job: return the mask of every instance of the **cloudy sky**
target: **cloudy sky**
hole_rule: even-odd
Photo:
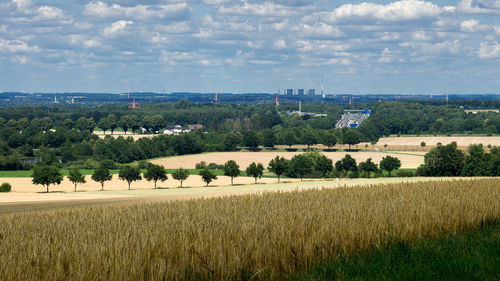
[[[121,0],[0,0],[0,91],[51,92],[121,92],[128,91],[271,92],[286,88],[320,88],[322,76],[327,93],[403,93],[500,93],[500,0],[438,0],[364,1],[246,0],[151,0],[143,1]]]

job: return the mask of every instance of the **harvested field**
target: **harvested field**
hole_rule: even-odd
[[[422,237],[431,237],[459,232],[488,223],[500,222],[500,179],[474,179],[442,182],[391,184],[338,189],[242,196],[204,200],[111,207],[94,207],[85,209],[0,215],[1,234],[0,253],[0,276],[7,280],[175,280],[183,279],[248,280],[284,279],[306,272],[339,256],[349,256],[372,247],[381,249],[394,240],[410,241]]]
[[[295,155],[303,153],[301,152],[289,152],[267,151],[264,152],[223,152],[209,153],[163,158],[152,160],[151,162],[155,164],[160,164],[169,169],[175,169],[180,167],[185,168],[194,168],[196,163],[204,161],[208,164],[212,162],[218,164],[223,164],[229,160],[234,160],[237,162],[241,169],[245,169],[251,162],[261,163],[267,168],[269,161],[277,156],[283,157],[290,159]],[[378,163],[381,159],[387,155],[395,156],[401,160],[402,164],[402,168],[416,168],[424,162],[424,152],[416,152],[409,154],[390,152],[369,152],[363,151],[361,152],[321,152],[326,156],[332,159],[334,163],[342,158],[347,154],[350,154],[358,163],[371,157],[374,162]]]
[[[39,185],[37,186],[31,183],[32,178],[2,178],[0,182],[9,182],[12,186],[12,192],[17,193],[25,193],[44,192],[46,188]],[[114,174],[111,181],[105,182],[104,187],[104,191],[114,191],[127,190],[128,186],[125,181],[118,179],[118,175]],[[74,185],[65,176],[63,181],[59,186],[52,185],[48,188],[50,192],[74,192]],[[93,181],[90,176],[86,176],[86,183],[77,186],[77,191],[101,191],[101,184]],[[184,187],[195,187],[206,186],[199,175],[192,175],[182,183]],[[131,184],[131,189],[153,189],[155,184],[144,179],[140,181],[136,181]],[[180,185],[179,181],[172,179],[171,175],[169,175],[169,179],[164,182],[158,182],[158,188],[172,188],[179,187]],[[223,186],[230,185],[231,182],[229,177],[223,176],[218,176],[218,179],[211,182],[210,186]],[[254,183],[254,178],[248,177],[238,177],[234,179],[234,184],[249,184]],[[262,178],[257,181],[261,183],[273,183],[278,180],[274,178]],[[286,179],[289,181],[296,181],[296,179]],[[0,194],[0,202],[4,196]]]
[[[392,145],[407,145],[420,146],[420,143],[423,141],[428,145],[434,146],[438,143],[445,145],[452,142],[456,142],[458,146],[468,146],[472,144],[482,144],[486,147],[489,143],[494,146],[500,146],[500,136],[493,136],[489,137],[483,136],[480,137],[476,136],[454,136],[448,137],[439,136],[435,137],[398,137],[380,138],[377,145],[385,145],[383,144]]]
[[[128,203],[165,201],[220,197],[236,195],[255,194],[259,194],[265,192],[282,192],[299,191],[320,188],[329,188],[348,187],[375,184],[411,182],[436,181],[449,181],[453,178],[438,178],[412,177],[410,178],[383,178],[361,179],[321,180],[309,180],[300,182],[298,179],[285,179],[280,183],[263,183],[259,180],[259,184],[234,185],[216,186],[210,185],[209,187],[201,186],[185,188],[170,188],[152,189],[153,187],[148,185],[147,187],[136,185],[137,189],[127,190],[122,181],[120,186],[113,190],[97,191],[94,190],[73,192],[66,186],[67,192],[36,192],[36,190],[40,191],[40,189],[30,189],[23,192],[13,192],[0,194],[0,214],[4,210],[10,210],[7,205],[13,203],[21,203],[26,205],[25,210],[30,210],[31,206],[30,204],[34,202],[47,202],[53,204],[56,208],[59,202],[76,201],[80,202],[87,201],[99,201],[103,204],[110,202],[114,202],[116,198],[129,200]],[[244,178],[236,178],[236,183]],[[56,186],[53,190],[59,190]],[[15,208],[18,210],[23,208]]]

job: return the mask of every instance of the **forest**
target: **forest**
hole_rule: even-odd
[[[233,151],[241,148],[254,149],[260,146],[268,147],[299,144],[306,145],[323,144],[329,147],[339,144],[353,145],[363,141],[376,142],[379,137],[395,134],[478,134],[491,135],[500,133],[500,114],[493,112],[466,113],[463,109],[478,108],[500,108],[500,101],[453,101],[449,103],[418,101],[393,101],[341,105],[304,103],[301,111],[327,114],[327,117],[312,117],[289,114],[299,109],[297,103],[283,103],[278,107],[273,104],[195,103],[182,99],[173,103],[142,104],[140,109],[133,110],[124,105],[84,106],[55,105],[50,107],[0,107],[0,170],[30,169],[33,163],[30,159],[38,159],[40,164],[55,164],[65,167],[95,168],[98,161],[109,160],[119,163],[125,163],[157,157],[217,151]],[[373,114],[357,129],[333,129],[344,109],[361,109],[370,108]],[[160,134],[168,124],[185,126],[192,124],[203,124],[203,130],[175,135]],[[108,136],[101,139],[93,133],[96,129],[109,135],[119,130],[128,133],[139,132],[156,136],[135,140],[126,136],[115,138]]]

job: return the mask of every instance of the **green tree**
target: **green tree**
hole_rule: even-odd
[[[305,176],[311,172],[313,167],[313,162],[311,158],[303,154],[298,154],[293,157],[290,161],[289,165],[289,169],[291,173],[302,180],[304,176]]]
[[[238,146],[240,145],[241,141],[241,135],[237,133],[233,132],[229,132],[229,133],[225,135],[223,142],[224,150],[227,151],[235,151]]]
[[[224,174],[225,176],[229,176],[231,179],[231,185],[233,185],[233,182],[234,178],[239,176],[240,172],[239,165],[233,160],[228,160],[224,165]]]
[[[71,129],[75,126],[75,122],[71,119],[70,118],[66,118],[63,122],[63,126],[67,129]]]
[[[132,133],[135,133],[139,128],[140,130],[141,125],[142,125],[140,120],[139,119],[136,115],[130,115],[128,122],[129,122],[128,127],[132,129]]]
[[[133,181],[137,181],[142,179],[141,173],[139,168],[136,166],[130,166],[128,165],[119,170],[119,178],[122,180],[127,181],[128,185],[128,190],[130,190],[130,186]]]
[[[348,130],[342,134],[342,143],[350,145],[349,146],[349,150],[351,150],[351,145],[354,145],[360,143],[360,138],[358,133],[352,129]]]
[[[204,182],[206,183],[206,186],[208,186],[210,182],[211,182],[216,179],[217,179],[217,177],[208,167],[204,167],[199,173],[199,174]]]
[[[243,137],[243,146],[251,148],[257,148],[259,144],[259,137],[255,131],[251,130],[247,131],[243,131],[242,133]]]
[[[328,147],[328,149],[329,149],[334,146],[335,146],[337,142],[337,138],[336,137],[333,133],[329,132],[323,135],[323,141],[322,139],[323,145],[324,145]]]
[[[98,168],[94,170],[94,172],[91,177],[91,179],[95,181],[100,183],[103,191],[104,182],[109,181],[112,179],[112,175],[110,174],[109,169],[102,165],[98,165],[100,166]]]
[[[166,123],[163,116],[161,115],[153,115],[151,118],[151,127],[154,133],[159,132],[160,132],[160,130],[166,126]]]
[[[424,157],[424,164],[419,167],[416,174],[423,176],[456,176],[460,175],[464,164],[464,153],[457,148],[456,142],[453,142],[447,145],[439,145],[428,152]]]
[[[368,172],[366,173],[377,172],[378,170],[378,168],[376,163],[372,162],[372,158],[369,158],[364,162],[359,163],[359,167],[360,172]]]
[[[180,168],[178,169],[172,173],[172,177],[176,180],[178,180],[180,181],[180,185],[182,188],[183,184],[183,181],[187,179],[189,176],[190,175],[189,170],[183,169],[184,168]]]
[[[17,122],[17,129],[20,131],[22,131],[28,127],[30,123],[29,119],[24,117],[24,118],[19,119]]]
[[[321,156],[315,157],[314,169],[319,172],[320,172],[322,177],[325,178],[328,173],[333,171],[333,164],[332,160],[324,155],[319,155]]]
[[[113,114],[109,114],[106,119],[108,120],[110,128],[109,126],[109,128],[111,131],[112,136],[114,131],[118,126],[119,124],[117,117]]]
[[[264,168],[262,164],[261,163],[255,164],[257,163],[253,162],[246,168],[246,173],[251,176],[254,177],[255,181],[256,184],[257,182],[257,178],[261,178],[263,174]]]
[[[166,171],[162,165],[150,164],[149,163],[146,167],[146,172],[144,173],[144,177],[149,181],[153,181],[154,183],[154,187],[156,190],[157,186],[157,181],[165,182],[168,178]]]
[[[401,162],[398,158],[388,155],[384,157],[383,157],[380,163],[380,167],[383,171],[384,170],[388,171],[389,175],[390,175],[393,170],[396,170],[400,168],[401,166]]]
[[[340,171],[352,172],[356,172],[357,170],[357,165],[356,161],[350,154],[346,154],[343,158],[335,163],[335,167],[337,171],[342,172]]]
[[[124,115],[120,117],[119,122],[119,126],[123,129],[125,136],[130,126],[130,115]]]
[[[80,170],[76,169],[72,169],[69,171],[69,175],[66,177],[74,184],[75,188],[75,193],[76,191],[77,185],[81,183],[82,184],[86,182],[85,177],[85,176],[81,174]]]
[[[32,176],[32,183],[36,185],[39,185],[46,186],[46,191],[48,194],[49,190],[49,185],[53,184],[55,185],[59,185],[63,179],[63,177],[60,172],[58,168],[55,166],[46,165],[42,166],[36,166],[33,171]]]
[[[302,135],[302,143],[306,144],[309,149],[311,147],[309,146],[315,145],[317,142],[317,137],[313,129],[307,128]]]
[[[103,132],[104,135],[108,129],[109,130],[111,126],[110,127],[109,119],[105,117],[103,118],[101,118],[98,123],[97,125],[98,129],[99,127]]]
[[[284,144],[289,146],[289,150],[290,149],[292,148],[290,147],[296,143],[296,139],[294,134],[293,133],[289,131],[284,134],[283,141]]]
[[[263,146],[266,147],[274,147],[276,140],[275,134],[273,130],[269,129],[268,129],[264,131],[263,130],[262,136],[263,142]]]
[[[485,152],[482,144],[477,144],[475,145],[471,145],[469,146],[467,155],[465,156],[464,163],[461,174],[464,176],[489,176],[488,165],[491,155]]]
[[[420,144],[420,145],[422,148],[423,151],[425,149],[423,148],[427,145],[426,144],[423,140]]]
[[[276,156],[276,157],[269,162],[268,167],[269,171],[270,171],[277,175],[278,179],[278,182],[280,182],[280,177],[287,171],[288,167],[288,160],[287,160],[283,157]]]

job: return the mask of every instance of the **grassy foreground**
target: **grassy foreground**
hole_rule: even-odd
[[[500,220],[500,179],[480,179],[474,180],[390,184],[361,187],[241,196],[212,199],[113,207],[97,207],[37,213],[0,214],[0,276],[6,280],[141,280],[222,279],[226,280],[285,279],[309,272],[340,257],[352,258],[368,250],[383,249],[396,241],[403,245],[419,239],[459,233],[487,224],[498,224]]]
[[[335,259],[329,264],[313,270],[308,274],[294,280],[297,281],[334,280],[427,280],[431,281],[440,280],[500,280],[500,224],[486,225],[462,234],[452,235],[431,239],[418,239],[412,243],[406,242],[396,242],[383,249],[368,250],[349,259],[343,258]]]

